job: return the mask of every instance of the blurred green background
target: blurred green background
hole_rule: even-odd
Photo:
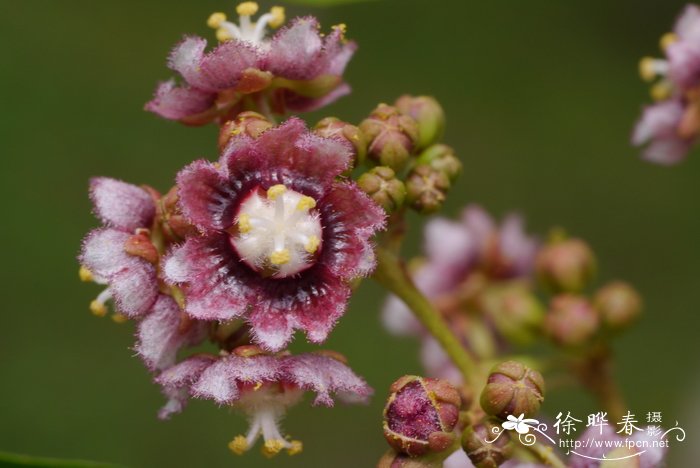
[[[170,76],[164,57],[184,32],[213,36],[204,24],[209,12],[234,9],[236,3],[226,0],[178,2],[160,0],[76,1],[1,0],[0,133],[3,267],[0,354],[0,450],[107,461],[134,467],[243,466],[372,467],[385,448],[379,422],[388,384],[402,374],[420,372],[415,341],[391,337],[380,327],[379,310],[384,293],[368,280],[326,345],[347,355],[354,370],[366,377],[377,393],[371,406],[328,409],[299,406],[292,409],[283,427],[306,444],[303,455],[269,462],[254,452],[237,459],[228,452],[225,443],[245,429],[244,419],[208,402],[196,402],[168,423],[154,417],[163,399],[132,350],[134,328],[91,316],[86,307],[99,289],[79,282],[75,258],[81,237],[95,224],[85,190],[89,176],[106,175],[167,190],[178,168],[198,157],[216,158],[214,127],[192,129],[159,119],[141,110],[157,82]],[[679,167],[663,168],[642,162],[627,142],[631,127],[648,95],[636,72],[639,56],[658,53],[658,37],[668,30],[684,2],[664,0],[527,1],[521,2],[386,0],[320,9],[286,5],[290,15],[314,13],[328,26],[343,21],[361,46],[346,75],[356,92],[323,112],[357,122],[380,101],[392,101],[402,92],[434,94],[445,106],[449,119],[446,139],[464,159],[465,173],[451,196],[447,212],[456,213],[467,202],[479,201],[499,216],[513,208],[526,214],[529,231],[543,234],[555,224],[589,240],[599,255],[602,279],[625,278],[637,286],[646,298],[646,315],[639,325],[616,343],[619,376],[634,412],[663,411],[667,426],[676,420],[689,431],[685,444],[675,444],[671,466],[693,466],[684,460],[699,457],[697,433],[690,430],[693,410],[700,418],[700,365],[698,361],[700,228],[696,205],[700,191],[700,155],[694,154]],[[576,390],[551,395],[544,410],[598,411],[596,404]],[[419,225],[414,225],[410,248],[419,251]]]

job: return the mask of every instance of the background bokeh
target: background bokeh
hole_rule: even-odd
[[[325,111],[356,123],[380,101],[391,101],[403,92],[434,94],[444,104],[450,120],[446,138],[464,160],[465,171],[446,209],[455,214],[467,202],[478,201],[498,215],[514,209],[526,214],[529,231],[544,234],[555,224],[589,240],[601,258],[601,279],[626,278],[643,291],[647,306],[643,321],[616,343],[619,377],[634,412],[663,411],[667,426],[677,421],[688,429],[700,403],[698,363],[700,226],[696,205],[700,191],[700,154],[675,168],[663,168],[642,162],[627,142],[631,127],[648,95],[636,72],[639,56],[658,53],[657,38],[669,29],[683,2],[667,0],[566,1],[534,0],[526,2],[385,0],[320,9],[286,5],[290,15],[314,13],[326,26],[344,21],[360,46],[347,75],[356,92]],[[177,2],[161,0],[79,1],[0,0],[0,180],[2,259],[0,334],[0,450],[116,462],[130,467],[272,466],[256,453],[234,459],[225,443],[245,428],[244,419],[208,402],[196,402],[168,423],[154,417],[163,400],[140,361],[132,356],[133,328],[90,316],[86,306],[99,289],[79,282],[75,258],[82,235],[95,225],[85,191],[90,175],[107,175],[167,190],[178,168],[198,157],[215,158],[216,128],[185,128],[141,111],[157,80],[169,77],[164,56],[185,31],[212,36],[204,24],[209,12],[235,8],[230,0]],[[303,455],[271,462],[290,467],[372,467],[385,448],[380,429],[381,410],[389,383],[404,373],[420,372],[415,341],[390,337],[379,324],[382,290],[367,280],[326,346],[348,355],[351,364],[378,392],[368,407],[294,408],[284,424],[287,431],[306,443]],[[552,393],[544,410],[597,411],[596,404],[578,390]],[[688,457],[698,456],[697,433],[689,432],[687,441],[673,448],[671,466],[690,466]],[[416,223],[408,250],[419,251],[419,230]]]

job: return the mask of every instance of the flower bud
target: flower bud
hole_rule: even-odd
[[[584,344],[591,339],[598,329],[600,320],[596,311],[585,298],[571,294],[562,294],[551,299],[550,309],[545,320],[545,328],[547,332],[556,343],[562,346],[576,347]]]
[[[499,332],[507,339],[516,344],[525,345],[531,343],[537,336],[543,322],[545,314],[543,306],[535,295],[522,283],[516,283],[501,287],[494,287],[487,290],[483,298],[483,309],[493,321]]]
[[[421,96],[415,97],[408,95],[404,95],[396,101],[396,108],[402,113],[410,116],[417,122],[418,130],[417,149],[425,148],[435,143],[441,138],[444,131],[445,123],[445,115],[443,110],[437,100],[429,96]]]
[[[610,283],[599,290],[594,297],[594,306],[600,315],[605,325],[613,329],[621,329],[627,327],[637,319],[641,312],[642,304],[642,300],[640,296],[634,288],[625,282],[618,281]]]
[[[434,169],[443,172],[449,179],[452,183],[458,177],[462,170],[462,162],[455,156],[452,148],[446,145],[440,144],[436,144],[425,149],[418,158],[418,164],[424,164],[428,165]]]
[[[462,434],[462,447],[475,467],[480,468],[496,468],[510,458],[512,451],[512,445],[510,442],[510,437],[508,433],[504,433],[493,442],[489,443],[485,440],[492,440],[495,436],[493,430],[495,428],[500,428],[500,424],[496,421],[488,419],[480,423],[466,428]]]
[[[406,181],[407,201],[413,209],[423,214],[430,214],[435,212],[442,207],[451,184],[447,176],[442,171],[436,170],[427,165],[418,165],[410,173]]]
[[[569,292],[579,292],[587,286],[594,276],[596,263],[594,255],[588,244],[579,239],[568,239],[551,243],[542,248],[537,256],[535,266],[538,277],[542,283],[554,291]]]
[[[218,145],[220,152],[226,147],[231,138],[237,135],[243,134],[253,138],[259,137],[263,132],[272,127],[272,124],[262,115],[252,111],[246,111],[237,115],[235,119],[228,121],[221,126],[219,136]]]
[[[389,214],[403,205],[406,195],[406,188],[403,182],[397,179],[393,170],[384,166],[378,166],[363,174],[357,181],[358,186]]]
[[[480,402],[483,409],[486,413],[504,419],[509,415],[519,416],[523,414],[527,417],[532,417],[538,412],[544,399],[545,384],[542,375],[538,372],[529,368],[517,361],[506,361],[494,367],[488,377],[487,384],[482,392]]]
[[[159,217],[163,228],[163,232],[168,240],[172,242],[179,241],[187,237],[197,234],[197,228],[189,223],[181,213],[178,202],[179,198],[177,186],[173,186],[170,190],[161,200],[159,212]]]
[[[458,421],[461,402],[459,394],[456,388],[444,380],[411,376],[404,376],[394,382],[390,388],[391,393],[384,410],[384,435],[387,441],[396,451],[412,456],[418,456],[431,452],[441,452],[451,446],[455,439],[454,430]]]
[[[314,133],[325,138],[338,138],[347,141],[352,145],[353,151],[353,162],[352,167],[362,164],[365,159],[367,151],[367,141],[364,135],[359,128],[334,117],[327,117],[318,122],[314,129]]]
[[[418,126],[412,117],[402,114],[394,107],[381,103],[360,125],[360,129],[366,137],[368,142],[368,157],[380,165],[389,167],[397,171],[402,170],[410,158],[415,148],[415,144],[418,138]]]

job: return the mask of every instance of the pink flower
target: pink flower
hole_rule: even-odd
[[[374,266],[373,251],[369,239],[384,223],[384,212],[353,183],[335,180],[349,165],[351,149],[339,140],[323,138],[310,133],[299,118],[290,120],[265,132],[256,140],[242,135],[231,141],[218,164],[198,161],[185,168],[177,177],[182,211],[202,232],[201,237],[191,237],[171,252],[165,263],[166,280],[183,287],[186,297],[186,312],[195,319],[210,320],[244,319],[250,324],[255,341],[270,350],[280,350],[288,343],[295,329],[303,329],[312,342],[323,342],[344,310],[350,293],[349,280],[371,273]]]
[[[326,36],[321,35],[318,21],[312,17],[297,18],[271,38],[266,37],[266,27],[280,27],[284,21],[284,10],[277,6],[254,22],[251,17],[257,13],[258,7],[254,2],[244,2],[236,8],[240,18],[240,25],[229,22],[223,13],[215,13],[209,18],[208,25],[215,29],[221,44],[206,53],[207,40],[192,35],[176,45],[169,57],[168,66],[180,74],[184,82],[180,87],[172,80],[159,84],[152,100],[146,104],[146,109],[168,119],[179,120],[189,124],[204,124],[218,117],[225,119],[244,110],[243,96],[251,95],[258,105],[271,107],[272,111],[283,115],[286,111],[310,111],[323,106],[350,92],[349,86],[343,82],[342,77],[345,68],[356,48],[355,44],[344,39],[344,25],[337,26]]]
[[[667,165],[678,163],[684,159],[691,147],[692,140],[682,138],[678,131],[685,112],[684,105],[680,99],[668,99],[645,108],[640,119],[635,126],[632,138],[633,145],[638,146],[647,145],[643,153],[643,158],[651,162]]]
[[[250,421],[250,429],[247,435],[235,437],[229,446],[232,451],[239,454],[251,448],[262,434],[264,441],[263,453],[274,455],[285,448],[292,454],[301,450],[301,442],[288,440],[281,434],[278,424],[287,409],[300,401],[305,391],[316,392],[315,405],[333,406],[332,392],[345,402],[365,402],[372,392],[363,379],[355,375],[339,356],[322,354],[278,355],[265,354],[256,346],[245,346],[236,349],[230,354],[221,356],[207,355],[194,356],[166,370],[156,379],[170,399],[159,415],[163,419],[181,410],[189,397],[211,399],[220,404],[230,405],[247,413]]]
[[[90,185],[90,194],[97,217],[103,222],[103,227],[91,231],[84,240],[79,260],[82,266],[80,275],[85,279],[109,286],[91,304],[91,310],[98,315],[104,315],[106,311],[105,302],[113,298],[119,311],[129,317],[137,317],[145,315],[155,302],[158,295],[158,286],[156,266],[157,254],[146,233],[153,225],[156,213],[155,203],[150,193],[143,188],[110,178],[93,178]]]

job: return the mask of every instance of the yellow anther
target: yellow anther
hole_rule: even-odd
[[[263,383],[262,381],[258,382],[257,382],[253,388],[254,391],[256,391],[260,389],[262,387]]]
[[[218,28],[216,32],[216,37],[220,42],[224,42],[233,39],[233,35],[225,28]]]
[[[317,250],[320,244],[320,239],[316,236],[311,236],[305,246],[305,250],[310,254],[314,254]]]
[[[118,313],[114,313],[111,317],[112,321],[118,324],[122,324],[127,322],[128,321],[128,317],[122,314]]]
[[[93,300],[90,304],[90,310],[92,314],[98,317],[104,317],[107,313],[107,308],[104,303],[100,302],[96,300]]]
[[[660,45],[661,49],[665,51],[670,45],[678,41],[678,37],[675,33],[671,32],[670,32],[663,35],[660,40]]]
[[[238,217],[238,222],[237,220],[238,228],[240,233],[247,233],[251,231],[252,229],[252,225],[250,221],[250,217],[249,215],[245,213],[241,213]]]
[[[655,79],[657,75],[654,64],[655,64],[655,59],[651,57],[645,57],[640,60],[639,65],[639,73],[641,78],[645,81],[649,82]]]
[[[241,455],[246,452],[249,448],[248,443],[245,437],[241,435],[237,435],[230,443],[229,441],[228,447],[233,453],[237,455]]]
[[[303,450],[303,445],[301,441],[295,440],[290,442],[291,445],[287,449],[288,454],[291,456],[301,453]]]
[[[314,208],[316,206],[316,202],[312,197],[306,196],[302,196],[298,203],[296,207],[298,211],[307,211]]]
[[[279,453],[285,446],[285,441],[278,439],[272,439],[270,440],[266,440],[263,445],[262,450],[263,455],[269,458],[273,457]]]
[[[655,84],[651,87],[650,92],[651,97],[656,101],[660,101],[670,98],[673,92],[673,89],[671,83],[665,80]]]
[[[243,16],[251,16],[257,13],[259,7],[257,2],[250,1],[246,1],[239,4],[236,9],[238,15]]]
[[[333,27],[334,29],[338,29],[342,34],[345,34],[347,31],[347,26],[345,23],[341,23],[334,26]]]
[[[284,24],[286,18],[285,11],[284,7],[275,6],[271,8],[270,13],[273,17],[268,21],[268,25],[272,28],[277,28]]]
[[[81,266],[79,270],[79,277],[81,281],[85,282],[89,282],[93,281],[94,278],[92,273],[90,270],[83,266]]]
[[[287,189],[285,185],[281,184],[278,184],[271,187],[267,190],[267,198],[271,200],[275,200],[278,196],[284,193]]]
[[[270,262],[274,265],[282,265],[288,263],[290,259],[290,253],[287,249],[283,249],[278,251],[273,251],[270,255]]]
[[[222,23],[226,21],[227,18],[225,14],[221,12],[215,12],[210,15],[207,21],[207,26],[213,29],[217,29],[221,27]]]

